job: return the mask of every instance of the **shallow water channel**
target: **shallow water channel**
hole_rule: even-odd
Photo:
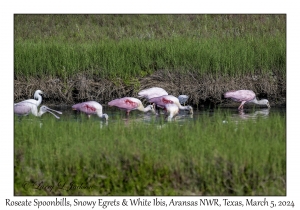
[[[190,121],[195,121],[203,117],[209,117],[217,121],[222,121],[222,123],[226,123],[229,121],[243,122],[248,120],[267,119],[274,114],[280,114],[283,118],[286,114],[286,108],[273,107],[269,109],[267,108],[254,107],[250,107],[240,111],[236,108],[219,108],[215,109],[209,108],[194,109],[194,113],[192,115],[187,113],[186,111],[180,110],[179,114],[176,116],[175,121],[180,123],[184,123]],[[103,113],[108,114],[109,118],[107,122],[105,119],[100,118],[96,115],[91,115],[89,120],[96,121],[100,121],[101,123],[106,125],[115,123],[121,120],[125,123],[135,122],[148,123],[153,122],[161,123],[164,119],[164,115],[162,110],[159,115],[155,115],[151,112],[145,113],[135,110],[130,112],[130,116],[126,116],[126,112],[118,109],[114,107],[103,107]],[[71,106],[51,106],[50,108],[63,112],[59,120],[64,121],[82,121],[88,118],[85,114],[74,110],[72,110]],[[225,117],[220,119],[220,114]]]

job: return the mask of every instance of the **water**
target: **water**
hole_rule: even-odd
[[[220,108],[214,109],[208,108],[194,109],[194,113],[191,115],[185,111],[181,110],[175,120],[180,123],[185,123],[191,121],[200,120],[198,118],[209,117],[213,120],[220,121],[221,119],[222,123],[228,123],[229,121],[242,122],[249,120],[257,120],[258,118],[267,120],[271,115],[280,113],[279,114],[285,117],[286,113],[286,109],[273,107],[270,109],[266,108],[252,107],[242,110],[238,111],[236,107],[234,108]],[[115,123],[120,121],[124,121],[124,123],[136,122],[145,123],[149,123],[154,121],[158,123],[165,121],[163,113],[156,116],[152,112],[144,113],[137,110],[131,111],[129,116],[126,116],[126,112],[118,109],[114,107],[104,107],[104,113],[108,114],[109,118],[108,122],[105,121],[105,119],[100,118],[96,115],[91,115],[90,120],[100,122],[107,125],[108,124]],[[53,109],[64,112],[60,117],[60,121],[82,121],[87,119],[87,116],[83,113],[76,111],[72,110],[71,106],[52,106]],[[220,119],[220,114],[225,117]]]

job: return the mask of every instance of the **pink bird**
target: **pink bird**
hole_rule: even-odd
[[[98,102],[94,101],[86,101],[88,102],[79,103],[72,106],[73,110],[81,111],[82,112],[88,115],[89,119],[90,117],[90,116],[95,114],[96,115],[101,118],[106,118],[104,119],[108,120],[108,115],[102,112],[103,108],[102,107]]]
[[[132,97],[125,97],[123,98],[115,99],[109,102],[108,105],[111,106],[115,106],[121,109],[122,110],[126,110],[128,116],[129,114],[129,112],[133,110],[138,110],[143,112],[147,112],[151,110],[155,115],[155,111],[153,105],[149,105],[146,107],[144,107],[142,103],[139,99]]]
[[[170,95],[167,95],[163,96],[152,98],[148,101],[151,103],[155,103],[157,106],[161,108],[165,108],[165,105],[168,104],[173,104],[177,105],[180,110],[188,110],[192,115],[193,111],[193,108],[190,106],[182,106],[179,101],[179,99],[174,96]]]
[[[44,105],[40,107],[40,111],[39,112],[37,111],[38,107],[34,104],[29,102],[21,102],[14,105],[14,113],[19,116],[25,116],[31,113],[36,116],[39,117],[43,115],[44,113],[48,112],[55,116],[58,120],[60,117],[59,117],[52,112],[55,112],[59,114],[62,114],[62,112],[51,109],[49,107],[45,106]]]
[[[171,104],[166,104],[164,107],[166,119],[169,121],[172,121],[170,120],[175,119],[175,116],[178,115],[179,111],[179,107],[175,104],[169,103]]]
[[[240,110],[242,110],[245,103],[254,103],[260,105],[266,105],[269,109],[270,107],[270,105],[268,100],[267,99],[257,100],[256,97],[255,93],[251,90],[233,90],[225,93],[224,96],[226,98],[230,98],[235,101],[237,102],[241,102],[240,106],[237,108]]]

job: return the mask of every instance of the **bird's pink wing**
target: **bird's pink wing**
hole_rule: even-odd
[[[174,102],[174,101],[170,99],[169,95],[167,96],[156,97],[149,100],[150,103],[154,103],[158,105],[159,106],[165,106],[167,104],[173,104]]]
[[[226,98],[230,98],[236,101],[247,101],[252,100],[255,96],[254,92],[249,90],[240,90],[236,91],[229,91],[224,94],[225,99]]]
[[[171,100],[170,99],[167,95],[166,97],[162,97],[161,100],[163,104],[173,104],[174,102],[175,101]]]
[[[151,103],[155,103],[156,104],[161,103],[161,97],[156,97],[149,99],[150,104]]]
[[[129,98],[122,98],[120,99],[116,99],[112,101],[111,101],[107,104],[110,106],[115,106],[119,108],[129,110],[134,109],[138,107],[138,103],[134,101]]]
[[[84,102],[85,103],[76,104],[72,106],[72,108],[85,113],[88,114],[94,114],[96,112],[96,108],[95,107],[92,103]]]

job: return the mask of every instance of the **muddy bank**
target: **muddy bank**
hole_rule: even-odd
[[[32,77],[30,78],[15,77],[14,84],[14,102],[32,98],[35,90],[39,89],[45,92],[43,99],[43,104],[52,105],[59,105],[63,104],[68,105],[88,100],[95,100],[104,105],[116,98],[127,96],[137,97],[137,94],[140,90],[151,87],[159,87],[163,88],[170,94],[176,96],[183,94],[189,95],[188,104],[195,106],[209,105],[212,106],[228,106],[233,105],[231,101],[223,97],[224,92],[235,89],[250,89],[257,93],[257,98],[267,98],[270,102],[271,106],[285,106],[286,102],[286,76],[265,74],[266,75],[246,75],[233,77],[212,75],[200,75],[191,73],[181,74],[177,72],[164,70],[162,71],[157,71],[150,76],[133,79],[129,81],[124,81],[120,79],[109,80],[81,73],[69,78],[57,78],[50,76],[41,79]]]

